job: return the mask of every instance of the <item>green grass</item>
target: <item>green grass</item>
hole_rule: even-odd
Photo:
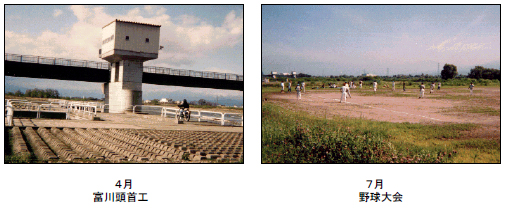
[[[442,112],[459,112],[472,113],[483,114],[489,116],[500,116],[500,111],[490,107],[480,106],[455,106],[457,107],[452,107],[444,109]]]
[[[395,123],[375,121],[356,118],[338,117],[330,120],[309,115],[305,112],[290,111],[283,107],[268,103],[262,103],[262,163],[269,163],[470,163],[474,162],[487,163],[500,162],[499,142],[485,140],[477,138],[460,140],[463,131],[470,131],[480,126],[472,124],[455,124],[434,125],[406,123]]]
[[[472,106],[469,110],[470,113],[478,113],[485,114],[491,116],[500,116],[500,110],[498,110],[488,107],[480,107]]]

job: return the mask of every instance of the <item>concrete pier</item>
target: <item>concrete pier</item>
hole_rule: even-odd
[[[109,104],[109,113],[123,113],[127,111],[131,111],[134,105],[142,105],[142,76],[143,62],[139,60],[122,60],[112,64],[111,73],[111,78],[110,82],[104,84],[105,104]]]
[[[142,86],[143,64],[144,61],[155,59],[158,57],[160,29],[161,25],[156,25],[118,20],[116,19],[102,28],[103,30],[102,39],[102,48],[99,52],[99,57],[111,63],[110,82],[103,85],[103,92],[105,95],[105,104],[108,105],[109,113],[122,113],[132,110],[134,105],[142,105]]]

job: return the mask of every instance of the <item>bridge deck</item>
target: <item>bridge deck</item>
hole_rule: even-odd
[[[77,81],[94,82],[105,83],[110,81],[110,71],[108,63],[104,62],[97,62],[77,60],[52,58],[11,54],[5,54],[5,76],[37,78]],[[149,84],[191,87],[236,90],[243,91],[244,86],[243,81],[243,76],[234,74],[210,72],[202,72],[198,71],[147,66],[143,70],[143,77],[142,82]]]

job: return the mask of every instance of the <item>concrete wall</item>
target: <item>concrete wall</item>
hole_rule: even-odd
[[[120,79],[118,80],[125,82],[142,82],[143,65],[143,61],[133,60],[125,60],[120,62],[123,66],[120,66],[124,68],[121,70],[122,74],[120,74]],[[127,69],[128,70],[123,70],[125,69]]]
[[[116,26],[115,22],[102,29],[102,44],[101,48],[102,50],[102,54],[113,50],[115,45],[116,35],[116,30],[115,32]],[[114,38],[108,42],[107,40],[112,37]],[[105,44],[104,41],[107,41]]]
[[[109,83],[109,113],[122,113],[132,110],[134,105],[142,105],[142,91],[140,90],[123,89],[123,83],[119,82],[114,83]]]
[[[108,90],[103,89],[105,94],[106,90],[109,94],[105,96],[108,101],[110,113],[123,113],[132,109],[134,105],[142,105],[142,74],[143,62],[134,60],[123,60],[116,63],[114,63],[111,72],[111,81],[108,85]],[[117,82],[114,77],[117,72],[118,76]]]
[[[160,27],[145,25],[121,22],[116,22],[110,25],[115,24],[116,36],[114,44],[114,49],[132,51],[146,53],[153,53],[158,54],[159,47],[160,33]],[[149,38],[149,42],[147,43],[145,38]],[[126,40],[126,36],[129,36],[129,40]]]

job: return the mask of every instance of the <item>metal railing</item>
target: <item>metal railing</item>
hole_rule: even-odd
[[[111,66],[109,62],[100,62],[84,60],[69,59],[28,55],[24,55],[5,53],[5,61],[11,61],[29,63],[34,63],[50,65],[70,66],[77,67],[83,67],[99,69],[110,70]],[[181,69],[175,69],[162,67],[150,66],[143,66],[143,72],[148,73],[161,74],[181,76],[198,77],[202,78],[217,79],[239,81],[243,81],[243,75],[234,74],[228,73],[223,73],[203,71],[197,71]]]
[[[97,106],[86,105],[80,104],[71,104],[69,107],[71,111],[76,112],[77,114],[81,113],[84,115],[92,115],[96,116],[97,114]]]
[[[6,111],[5,116],[7,119],[7,124],[8,126],[12,126],[13,124],[13,118],[14,110],[12,106],[8,105],[6,105],[5,108]]]
[[[195,110],[191,110],[190,112],[191,118],[196,118],[198,122],[204,121],[211,122],[219,122],[219,124],[223,126],[227,123],[231,125],[242,126],[243,126],[243,114],[231,113],[226,113],[207,111]],[[163,107],[161,113],[161,117],[167,117],[167,115],[170,115],[174,117],[179,113],[179,108]]]
[[[13,115],[15,110],[22,111],[29,111],[36,112],[36,119],[41,118],[41,112],[65,112],[66,114],[66,119],[69,119],[69,109],[72,109],[70,108],[66,109],[61,106],[57,103],[58,105],[54,106],[55,102],[48,103],[46,102],[36,102],[38,101],[27,102],[15,101],[9,100],[7,105],[5,106],[7,111],[7,114],[6,114],[8,122],[12,122]]]
[[[167,68],[163,67],[148,66],[144,66],[143,71],[143,72],[147,73],[162,74],[180,76],[198,77],[202,78],[217,79],[229,80],[238,81],[243,81],[243,75],[241,75],[226,73],[211,72],[203,71],[199,71],[180,69]]]
[[[68,59],[38,56],[25,55],[13,54],[5,53],[5,61],[11,61],[27,63],[34,63],[50,65],[70,66],[79,67],[83,67],[99,69],[109,70],[111,65],[107,62],[99,62],[83,60]]]

